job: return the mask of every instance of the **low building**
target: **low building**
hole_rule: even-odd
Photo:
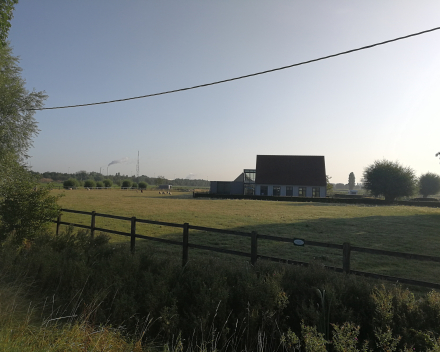
[[[170,190],[172,187],[172,185],[166,184],[161,184],[163,185],[158,185],[158,189],[161,190]]]
[[[239,195],[278,196],[294,197],[292,196],[307,197],[326,197],[326,182],[325,161],[324,156],[306,156],[284,155],[257,155],[256,165],[256,169],[246,169],[233,182],[215,181],[211,181],[210,188],[210,194]]]

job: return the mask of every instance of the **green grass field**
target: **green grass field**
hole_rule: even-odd
[[[357,246],[428,255],[439,256],[440,242],[440,209],[399,206],[376,206],[237,200],[192,199],[192,193],[175,192],[171,195],[161,195],[156,191],[139,192],[111,189],[113,190],[81,190],[65,191],[53,190],[53,194],[65,194],[58,202],[63,208],[101,213],[183,224],[187,222],[194,225],[248,232],[256,231],[260,234],[302,238],[312,240],[340,244],[347,242]],[[440,263],[423,262],[352,252],[351,259],[351,269],[439,283]],[[314,261],[325,265],[342,267],[342,251],[309,246],[297,247],[287,243],[280,243],[259,240],[258,254],[309,262]],[[248,252],[250,252],[250,242],[248,238],[197,231],[190,231],[189,242]],[[152,236],[170,239],[181,240],[182,234],[181,229],[155,225],[137,224],[137,233]],[[177,246],[152,243],[151,241],[137,240],[137,249],[146,246],[154,246],[157,253],[180,256],[182,250]],[[130,232],[130,222],[97,217],[96,226],[121,231]],[[64,213],[62,221],[90,225],[90,216]],[[217,253],[195,250],[190,250],[189,258],[198,255],[223,256]],[[113,235],[112,242],[128,242],[130,238]],[[224,256],[228,260],[247,260],[240,257]]]

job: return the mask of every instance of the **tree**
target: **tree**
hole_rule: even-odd
[[[10,26],[10,21],[12,20],[14,7],[18,2],[18,0],[1,0],[0,3],[0,45],[2,46],[6,45],[6,41],[8,34]]]
[[[0,188],[0,242],[5,240],[10,235],[12,235],[12,239],[15,243],[19,244],[26,240],[31,240],[40,232],[47,230],[52,221],[58,216],[60,209],[57,203],[59,197],[50,195],[50,188],[39,184],[35,176],[16,160],[7,159],[7,164],[2,166],[1,173],[0,177],[3,181]],[[6,175],[6,179],[1,178]]]
[[[414,172],[411,168],[402,166],[399,163],[386,160],[376,161],[365,169],[363,174],[365,181],[363,187],[376,197],[380,196],[384,196],[386,201],[394,201],[397,197],[411,196],[414,192],[417,179]]]
[[[155,183],[157,185],[161,185],[166,183],[167,181],[167,180],[164,176],[160,176],[160,175],[156,178]]]
[[[430,195],[434,195],[438,193],[440,190],[440,176],[437,175],[433,173],[428,172],[420,177],[419,181],[420,191],[424,198],[426,198]]]
[[[326,175],[326,188],[327,194],[331,193],[333,190],[333,184],[329,182],[332,177],[331,177],[328,175]]]
[[[18,58],[13,56],[9,44],[5,41],[10,26],[9,22],[12,17],[12,11],[17,1],[11,0],[0,0],[0,166],[0,242],[9,236],[18,244],[25,240],[31,240],[40,231],[44,231],[49,224],[59,213],[57,202],[58,197],[51,196],[47,187],[39,187],[38,181],[35,175],[24,166],[23,161],[27,157],[26,153],[32,144],[32,138],[38,134],[37,124],[34,118],[35,111],[43,106],[43,102],[46,97],[43,92],[29,91],[25,88],[25,81],[21,76],[21,69],[18,65]]]
[[[84,183],[84,187],[90,188],[88,187],[96,187],[96,182],[92,179],[88,179],[90,180],[86,180]]]
[[[146,182],[141,181],[140,183],[139,181],[139,188],[142,189],[146,189],[148,185]]]
[[[63,182],[64,189],[65,188],[77,187],[79,184],[77,180],[73,178],[71,178]]]
[[[349,175],[349,177],[348,186],[350,191],[354,189],[355,185],[355,176],[353,172],[352,171]]]
[[[106,187],[111,187],[113,183],[110,179],[104,179],[103,182],[105,186]]]
[[[133,183],[129,180],[124,180],[122,183],[122,187],[126,188],[130,188],[132,184]]]
[[[5,46],[0,46],[0,150],[0,156],[11,153],[15,154],[21,161],[26,157],[26,153],[32,145],[32,138],[37,135],[38,131],[36,120],[34,119],[35,109],[41,108],[46,97],[45,92],[28,91],[25,87],[25,81],[20,75],[22,70],[18,65],[18,58],[12,55],[12,51],[8,44],[3,45]]]

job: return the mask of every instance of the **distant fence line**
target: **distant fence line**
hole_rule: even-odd
[[[313,246],[336,249],[342,250],[342,267],[323,266],[327,269],[342,273],[357,275],[429,288],[440,289],[440,284],[359,271],[350,269],[350,258],[353,251],[377,255],[383,255],[413,260],[439,262],[440,264],[440,257],[398,252],[353,246],[349,243],[337,244],[294,238],[288,238],[276,236],[259,234],[254,231],[250,233],[230,230],[213,228],[191,225],[188,223],[181,224],[142,219],[98,213],[94,211],[90,212],[66,209],[61,209],[61,212],[87,215],[91,216],[91,226],[61,221],[62,215],[59,215],[58,219],[53,221],[56,225],[56,233],[58,236],[60,229],[60,225],[72,226],[87,229],[91,231],[91,237],[94,237],[95,231],[99,231],[112,234],[130,237],[130,250],[133,255],[135,251],[136,238],[148,240],[175,245],[182,246],[182,266],[186,265],[188,261],[189,248],[193,248],[227,254],[245,257],[249,257],[252,265],[256,263],[258,259],[274,261],[290,264],[308,266],[310,263],[262,255],[258,255],[258,240],[260,239],[278,242],[285,242],[303,246]],[[189,243],[189,229],[246,237],[250,238],[251,242],[250,249],[250,253],[203,245]],[[165,226],[183,229],[182,237],[182,241],[169,240],[150,236],[136,234],[136,223],[141,223]],[[125,232],[96,227],[96,217],[110,218],[119,220],[130,221],[131,225],[131,232]]]
[[[440,208],[440,201],[398,201],[390,202],[382,199],[366,198],[353,197],[347,196],[346,198],[332,197],[321,198],[291,196],[271,196],[249,195],[234,195],[212,194],[205,192],[193,192],[193,198],[207,198],[230,199],[257,200],[270,200],[274,201],[297,202],[329,203],[361,204],[368,205],[401,205],[425,207]]]

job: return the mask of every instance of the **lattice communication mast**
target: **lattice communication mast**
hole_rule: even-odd
[[[138,156],[136,168],[136,176],[139,181],[139,150],[138,152]]]

